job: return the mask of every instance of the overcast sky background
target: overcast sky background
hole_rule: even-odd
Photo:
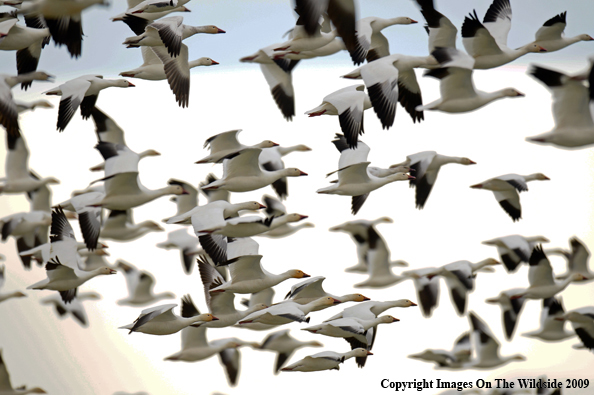
[[[324,175],[336,168],[339,155],[330,141],[339,130],[337,117],[306,118],[302,113],[320,104],[323,96],[354,83],[337,77],[355,69],[346,52],[300,63],[293,72],[297,115],[292,123],[286,122],[278,111],[258,66],[238,63],[238,59],[275,42],[283,42],[281,35],[291,27],[295,20],[288,1],[214,1],[188,3],[193,12],[183,14],[187,25],[214,24],[228,32],[223,35],[200,35],[187,39],[191,58],[209,56],[222,64],[193,70],[190,108],[180,109],[166,83],[130,79],[137,88],[104,90],[96,104],[125,130],[127,143],[136,153],[152,147],[163,155],[140,162],[140,179],[149,189],[161,188],[173,177],[197,184],[211,171],[221,176],[221,166],[192,164],[207,153],[201,146],[206,138],[223,131],[242,128],[241,141],[251,145],[268,138],[284,146],[305,143],[314,150],[289,155],[284,162],[310,174],[289,181],[288,211],[308,215],[317,227],[280,240],[258,239],[265,269],[277,273],[296,267],[311,275],[326,275],[325,290],[337,294],[356,292],[351,286],[366,277],[342,271],[356,262],[355,248],[347,235],[328,232],[328,228],[351,219],[391,216],[396,223],[378,226],[392,250],[392,259],[405,259],[414,268],[443,265],[463,258],[474,262],[497,255],[495,248],[481,245],[481,241],[510,234],[543,235],[551,240],[550,246],[568,247],[568,239],[575,234],[592,249],[594,238],[592,223],[593,174],[591,149],[568,151],[526,143],[525,138],[553,128],[549,91],[526,74],[527,64],[536,63],[573,73],[586,68],[594,43],[581,43],[552,54],[531,54],[503,68],[475,72],[477,89],[491,91],[510,86],[526,93],[526,98],[504,99],[473,113],[452,115],[426,112],[424,122],[415,125],[400,107],[392,130],[383,130],[372,109],[365,114],[365,134],[361,137],[372,149],[368,160],[381,168],[403,161],[407,155],[431,149],[450,156],[466,156],[479,163],[475,166],[449,165],[443,168],[424,210],[414,209],[414,192],[403,182],[391,184],[372,193],[356,218],[350,214],[350,197],[317,195],[314,191],[329,184]],[[571,349],[578,339],[549,344],[519,336],[539,326],[540,302],[527,302],[512,342],[504,341],[499,308],[483,302],[504,289],[527,286],[527,266],[517,272],[509,275],[501,267],[493,274],[480,274],[468,307],[484,319],[502,344],[501,355],[523,353],[529,360],[490,371],[436,372],[431,365],[405,358],[426,348],[450,349],[455,338],[470,327],[466,317],[457,317],[442,281],[441,303],[430,319],[423,318],[418,308],[394,309],[386,312],[402,320],[380,328],[373,355],[362,371],[350,360],[337,372],[272,374],[275,355],[244,348],[239,386],[229,389],[217,357],[193,364],[166,362],[163,358],[179,350],[180,335],[152,336],[115,329],[136,319],[141,309],[117,306],[114,301],[126,297],[123,275],[96,278],[81,288],[101,292],[103,300],[86,304],[91,326],[85,330],[71,320],[59,321],[51,310],[37,302],[49,291],[27,291],[29,297],[0,304],[0,345],[14,385],[40,386],[53,394],[110,394],[119,390],[157,394],[258,393],[262,394],[320,392],[322,387],[348,393],[381,393],[380,380],[437,379],[459,381],[516,377],[589,378],[592,383],[592,353]],[[53,98],[54,110],[39,110],[21,117],[21,127],[31,150],[30,166],[43,176],[55,176],[63,182],[53,188],[55,204],[102,175],[86,171],[102,159],[95,149],[94,125],[77,114],[63,133],[55,131],[58,99]],[[57,83],[35,83],[28,93],[13,90],[16,100],[36,100],[45,91],[71,78],[95,72],[111,78],[142,63],[140,51],[120,45],[132,32],[122,23],[112,23],[108,18],[124,10],[123,1],[107,7],[94,7],[83,15],[84,40],[82,57],[75,62],[63,48],[45,47],[39,68],[57,76]],[[110,263],[119,257],[152,272],[157,278],[156,292],[173,291],[179,297],[189,292],[201,311],[207,310],[197,269],[190,277],[183,274],[177,251],[164,251],[153,246],[167,237],[165,232],[151,234],[131,243],[110,242]],[[579,0],[565,1],[512,1],[514,18],[508,46],[515,48],[533,40],[534,32],[550,17],[568,10],[568,35],[590,34],[593,5]],[[422,23],[385,29],[392,53],[426,55],[427,46],[422,17],[413,1],[362,1],[359,16],[408,16]],[[522,194],[523,220],[515,223],[501,210],[490,191],[470,190],[469,186],[505,173],[529,174],[537,172],[545,173],[552,181],[529,183],[530,191]],[[0,246],[0,251],[8,257],[5,291],[20,290],[45,277],[44,269],[23,270],[12,239]],[[483,1],[436,2],[438,9],[460,27],[464,16],[474,8],[482,18],[491,2]],[[175,213],[175,207],[165,197],[134,210],[135,221],[162,219]],[[358,290],[374,300],[410,299],[418,302],[411,281],[381,290]],[[562,295],[566,310],[591,304],[594,291],[590,285],[571,285]],[[303,340],[319,340],[326,350],[345,352],[350,348],[345,341],[299,331],[304,325],[290,324],[291,334]],[[244,340],[261,341],[267,333],[228,328],[208,331],[209,340],[236,335]],[[0,197],[0,216],[29,209],[24,196],[4,195]],[[438,81],[420,77],[425,103],[439,97]],[[14,52],[0,53],[0,72],[16,73]],[[270,188],[232,196],[232,201],[259,200]],[[312,314],[312,325],[337,313],[342,306]],[[275,287],[278,301],[298,281],[290,280]],[[291,361],[323,350],[302,348]],[[562,259],[551,257],[556,273],[565,271]],[[589,390],[563,392],[584,395]],[[167,232],[179,228],[168,224]]]

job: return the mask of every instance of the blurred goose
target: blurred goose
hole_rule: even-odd
[[[527,182],[535,180],[551,180],[542,173],[536,173],[524,176],[516,174],[508,174],[492,178],[479,184],[472,185],[471,188],[478,189],[483,189],[493,191],[496,199],[505,212],[511,217],[514,222],[521,219],[521,209],[519,193],[528,190]]]
[[[456,339],[452,350],[427,349],[421,353],[408,355],[408,358],[416,359],[427,362],[432,362],[436,363],[437,367],[447,367],[451,369],[454,368],[461,367],[470,360],[472,353],[470,341],[470,332],[465,332]]]
[[[560,317],[556,317],[555,320],[566,321],[570,321],[575,332],[580,339],[582,343],[581,347],[589,349],[590,351],[594,350],[594,307],[582,307],[568,312]]]
[[[287,367],[280,369],[283,371],[302,371],[306,372],[328,370],[339,370],[339,364],[342,363],[346,360],[354,357],[359,358],[365,358],[369,355],[374,355],[364,348],[358,348],[345,353],[338,353],[330,351],[327,351],[308,356],[301,360],[287,366]]]
[[[411,187],[415,187],[415,201],[417,209],[423,209],[434,185],[440,169],[444,164],[455,163],[465,165],[472,165],[477,163],[465,157],[455,157],[438,154],[436,151],[426,151],[407,156],[406,164],[414,170],[415,179],[410,180]]]
[[[321,31],[321,27],[319,24],[313,32],[308,32],[302,23],[303,23],[303,19],[299,18],[291,33],[289,40],[276,46],[272,51],[290,51],[294,52],[311,51],[323,47],[333,41],[337,35],[337,30],[333,30],[327,33]]]
[[[549,298],[564,290],[571,282],[584,280],[585,278],[582,274],[576,273],[566,278],[558,284],[554,280],[553,273],[550,262],[544,252],[541,245],[534,247],[529,260],[530,269],[529,270],[529,278],[530,286],[517,294],[512,296],[512,298],[523,297],[527,299],[540,299]]]
[[[440,292],[439,279],[433,275],[436,269],[437,268],[422,268],[424,269],[409,270],[401,273],[403,275],[412,279],[415,289],[417,293],[423,316],[427,318],[431,316],[433,311],[438,305]]]
[[[373,226],[368,227],[367,243],[368,247],[366,260],[368,268],[367,272],[369,276],[365,281],[355,284],[354,288],[382,288],[396,284],[405,279],[404,276],[395,275],[391,270],[392,264],[390,260],[390,251],[383,237],[375,230]]]
[[[50,37],[50,33],[48,28],[40,29],[17,24],[18,19],[16,18],[0,22],[0,36],[2,39],[0,42],[0,50],[10,51],[15,49],[17,52],[16,56],[18,73],[20,75],[36,71],[41,53],[42,48]],[[26,90],[31,85],[31,81],[21,83],[21,88]]]
[[[239,142],[237,137],[241,129],[237,129],[217,134],[206,139],[204,144],[204,148],[210,148],[210,154],[196,162],[197,164],[208,163],[217,163],[223,160],[227,156],[246,148],[269,148],[279,145],[269,140],[265,140],[258,144],[251,146],[247,146]]]
[[[307,216],[295,213],[274,217],[264,218],[257,216],[246,216],[228,219],[222,227],[218,227],[202,230],[202,233],[207,233],[215,235],[221,235],[234,238],[255,236],[281,226],[285,226],[291,223],[295,223],[307,218],[309,217]]]
[[[71,197],[71,198],[60,203],[56,207],[61,207],[68,212],[65,213],[75,212],[78,217],[80,227],[86,247],[92,250],[98,248],[100,243],[98,241],[103,223],[103,212],[101,207],[93,207],[92,205],[99,203],[105,196],[103,187],[97,187],[92,189]]]
[[[54,108],[54,106],[49,102],[45,100],[35,100],[37,101],[27,102],[28,103],[20,102],[16,102],[17,108],[17,110],[19,114],[27,111],[33,111],[37,108]]]
[[[118,305],[139,306],[143,306],[151,304],[164,299],[171,299],[176,297],[172,292],[165,292],[157,294],[152,293],[155,283],[155,278],[148,271],[139,271],[136,267],[129,263],[119,259],[116,266],[123,271],[125,277],[129,295],[128,297],[117,301]]]
[[[407,25],[419,23],[408,17],[382,18],[378,17],[368,17],[357,20],[356,25],[356,30],[358,49],[361,53],[361,57],[366,58],[368,63],[390,55],[389,44],[388,39],[380,32],[386,28],[395,25]]]
[[[271,171],[276,171],[284,169],[285,167],[282,157],[294,152],[301,152],[310,151],[311,149],[304,144],[295,145],[287,147],[275,146],[262,149],[259,158],[259,163],[264,170]],[[284,199],[288,196],[288,185],[286,177],[283,177],[273,182],[271,185],[281,200]]]
[[[98,140],[112,143],[126,145],[124,134],[124,132],[120,126],[111,118],[95,106],[91,111],[91,115],[95,124],[95,130]]]
[[[429,43],[429,54],[439,47],[456,48],[456,39],[458,31],[449,19],[435,9],[433,0],[417,0],[418,5],[421,7],[421,13],[427,22],[425,28],[429,36],[428,45]]]
[[[146,27],[154,21],[174,12],[192,12],[188,8],[179,5],[173,9],[162,10],[159,12],[145,12],[144,10],[140,12],[135,8],[143,2],[133,2],[139,4],[128,4],[128,8],[125,13],[121,13],[111,18],[112,22],[122,21],[137,35],[142,35],[145,31]]]
[[[207,185],[201,187],[201,189],[222,189],[234,192],[245,192],[259,189],[271,184],[281,178],[286,177],[292,177],[305,176],[308,174],[296,168],[287,168],[273,171],[269,171],[261,168],[259,164],[259,156],[261,152],[261,148],[246,148],[236,153],[226,156],[223,165],[223,177]]]
[[[325,296],[307,303],[301,304],[291,301],[286,301],[252,313],[245,317],[239,324],[246,324],[255,322],[270,325],[281,325],[296,322],[305,322],[309,323],[310,318],[306,316],[311,312],[316,311],[342,303],[342,301],[329,296]]]
[[[551,18],[544,23],[542,27],[537,30],[533,44],[546,48],[547,52],[557,51],[575,43],[582,41],[590,41],[594,40],[589,34],[582,34],[571,37],[564,37],[564,31],[566,27],[566,20],[567,12],[565,11]]]
[[[481,242],[483,244],[492,246],[496,246],[502,262],[508,272],[515,272],[522,261],[528,263],[528,262],[533,249],[537,244],[549,242],[549,240],[543,236],[536,236],[526,237],[519,235],[511,235],[497,238]]]
[[[274,373],[277,374],[294,352],[298,349],[304,347],[320,347],[324,346],[320,342],[314,341],[301,341],[291,336],[288,329],[285,330],[277,331],[270,334],[265,338],[259,347],[260,350],[267,350],[276,352],[277,356],[274,368]]]
[[[106,80],[100,75],[85,75],[68,81],[56,88],[45,92],[46,95],[56,95],[61,96],[58,117],[57,128],[60,132],[64,130],[77,110],[80,106],[83,119],[86,119],[90,117],[97,101],[99,92],[104,89],[111,87],[120,87],[124,88],[136,86],[124,79]]]
[[[180,196],[173,197],[169,200],[176,204],[176,212],[175,216],[179,216],[190,211],[198,206],[198,190],[190,183],[172,178],[167,182],[171,185],[180,185],[188,193]],[[164,219],[163,222],[167,222],[168,219]]]
[[[557,276],[554,278],[562,280],[577,273],[581,274],[586,280],[583,282],[594,280],[594,272],[591,271],[588,266],[588,262],[590,257],[590,252],[584,243],[578,238],[574,236],[570,239],[571,251],[567,259],[567,272]]]
[[[217,34],[226,32],[213,25],[203,26],[191,26],[183,24],[183,17],[179,16],[174,16],[160,19],[148,25],[143,33],[137,36],[127,38],[123,44],[130,48],[145,46],[156,47],[161,46],[165,46],[170,56],[175,57],[180,56],[182,41],[198,33]]]
[[[392,323],[400,320],[389,315],[385,315],[370,320],[366,320],[354,317],[343,318],[325,322],[321,324],[301,329],[316,334],[320,334],[332,337],[340,337],[346,339],[351,345],[355,345],[353,343],[359,344],[363,347],[367,347],[368,341],[366,336],[368,329],[369,329],[383,323]]]
[[[507,46],[507,39],[511,26],[512,12],[509,0],[494,0],[484,17],[482,25],[475,11],[465,18],[462,27],[461,32],[463,44],[468,54],[475,59],[474,69],[488,69],[500,66],[510,62],[530,52],[544,52],[548,50],[535,43],[530,43],[513,50]]]
[[[194,266],[194,256],[202,252],[198,247],[199,242],[196,236],[189,234],[187,228],[183,228],[167,233],[167,240],[156,245],[158,248],[162,248],[167,250],[174,249],[180,250],[182,265],[186,274],[191,274]]]
[[[519,317],[526,299],[524,297],[512,298],[523,290],[521,289],[515,288],[509,290],[503,291],[495,298],[486,299],[485,302],[492,304],[497,304],[500,306],[502,314],[502,323],[506,339],[511,340],[515,331]]]
[[[75,299],[69,304],[64,303],[58,295],[51,295],[40,300],[41,304],[53,306],[58,316],[63,319],[69,314],[83,327],[88,327],[89,325],[88,318],[82,302],[86,300],[96,300],[101,299],[101,295],[92,291],[90,292],[83,292],[77,295]]]
[[[42,238],[47,239],[47,229],[51,222],[51,215],[44,211],[35,211],[15,213],[2,218],[0,218],[1,236],[3,242],[7,240],[9,236],[15,237],[17,249],[19,253],[30,249],[43,243]],[[24,266],[27,270],[31,268],[30,259],[21,259]]]
[[[349,294],[338,296],[327,293],[323,288],[322,283],[326,278],[322,276],[318,276],[316,277],[312,277],[292,286],[290,290],[285,297],[285,300],[294,302],[300,304],[310,303],[323,297],[331,297],[344,303],[349,301],[362,302],[370,299],[360,294]],[[317,308],[311,311],[317,311]]]
[[[363,121],[363,112],[372,107],[369,97],[364,91],[364,85],[356,85],[343,88],[330,94],[323,98],[322,104],[304,113],[310,117],[325,115],[338,115],[341,129],[348,143],[350,148],[357,148],[358,136],[364,134]]]
[[[87,281],[99,275],[106,275],[115,274],[116,271],[108,267],[101,268],[90,271],[84,271],[80,269],[80,258],[77,253],[77,244],[73,230],[61,208],[57,208],[52,213],[51,233],[52,251],[52,255],[49,261],[45,266],[47,278],[27,287],[27,289],[43,289],[59,291],[63,301],[68,304],[73,300],[77,293],[77,288]]]
[[[582,148],[594,144],[594,122],[590,108],[591,94],[588,88],[578,79],[550,69],[538,66],[532,66],[528,73],[544,84],[551,91],[553,99],[552,106],[553,117],[555,125],[551,131],[525,138],[530,142],[556,146],[563,149]]]
[[[216,327],[220,328],[233,325],[253,313],[269,307],[265,304],[261,303],[255,304],[242,311],[236,310],[234,304],[235,295],[231,292],[213,293],[209,291],[227,282],[220,273],[212,266],[207,262],[205,256],[200,256],[197,260],[201,278],[203,284],[206,302],[210,313],[216,316],[219,320],[203,324],[204,327]]]
[[[474,59],[466,54],[453,48],[438,48],[430,54],[439,62],[439,67],[426,72],[424,76],[430,76],[440,80],[440,93],[441,97],[436,101],[416,107],[416,111],[435,110],[451,113],[460,113],[473,111],[482,107],[496,100],[507,97],[521,97],[526,95],[512,88],[507,88],[493,92],[476,91],[472,78],[472,73],[474,68],[476,68]]]
[[[0,293],[0,303],[12,298],[17,298],[26,297],[27,295],[19,291],[13,291],[15,292],[5,293]],[[5,265],[0,265],[0,291],[1,291],[5,281]]]
[[[2,394],[10,395],[27,394],[46,394],[46,391],[38,387],[32,388],[27,390],[22,388],[16,389],[13,388],[7,368],[2,356],[2,351],[0,348],[0,389],[2,390]]]
[[[218,319],[211,314],[204,314],[196,315],[184,314],[184,309],[195,308],[188,299],[182,298],[182,316],[175,315],[172,311],[178,304],[169,304],[157,306],[143,310],[138,318],[131,324],[120,327],[119,329],[129,329],[129,335],[133,332],[139,332],[154,335],[169,335],[178,332],[184,328],[193,325],[198,326],[203,323]]]
[[[288,223],[279,225],[274,228],[267,231],[258,236],[262,236],[272,238],[282,238],[291,235],[304,228],[310,228],[315,226],[313,223],[300,221],[298,224],[292,224]],[[263,195],[263,201],[266,207],[265,210],[266,215],[270,217],[275,217],[287,214],[285,206],[278,200],[268,195]]]
[[[557,317],[563,317],[565,312],[562,301],[563,300],[553,297],[543,299],[540,321],[540,328],[537,330],[521,334],[524,336],[538,338],[544,341],[561,341],[575,335],[573,333],[565,331],[565,324],[564,320],[558,320]]]
[[[0,125],[4,126],[8,135],[14,138],[19,135],[18,113],[18,109],[16,104],[13,100],[11,89],[18,84],[28,83],[34,80],[45,81],[51,80],[54,77],[44,72],[33,72],[14,76],[2,74],[0,76]]]
[[[200,181],[198,190],[206,197],[209,203],[220,200],[229,202],[230,195],[230,191],[220,190],[207,190],[201,189],[202,186],[210,184],[218,179],[213,173],[209,173],[204,181]]]
[[[101,228],[100,238],[122,242],[135,240],[151,232],[161,232],[165,230],[158,224],[151,220],[143,221],[137,224],[134,223],[131,209],[127,210],[112,210]]]
[[[488,327],[472,310],[468,315],[471,328],[471,338],[474,344],[473,348],[475,351],[476,359],[469,362],[466,366],[475,369],[492,369],[506,364],[512,361],[523,361],[527,359],[519,354],[504,357],[500,356],[499,351],[500,344],[494,336]]]

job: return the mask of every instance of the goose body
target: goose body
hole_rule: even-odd
[[[358,348],[345,353],[338,353],[330,351],[327,351],[308,356],[301,360],[287,366],[281,369],[283,371],[301,371],[306,372],[328,370],[339,370],[339,364],[350,358],[357,357],[357,358],[366,357],[374,354],[363,348]]]
[[[551,18],[544,23],[542,27],[537,30],[533,44],[546,48],[547,52],[557,51],[571,45],[581,41],[590,41],[594,40],[589,34],[582,34],[571,37],[567,37],[563,34],[566,27],[566,20],[567,12],[563,12]]]
[[[227,156],[246,148],[269,148],[279,145],[269,140],[265,140],[253,146],[248,146],[240,143],[237,137],[242,130],[240,129],[225,132],[209,137],[204,144],[204,148],[210,148],[210,154],[196,162],[197,164],[208,163],[217,163],[223,160]]]
[[[549,242],[549,240],[543,236],[536,236],[526,237],[519,235],[510,235],[483,241],[482,244],[493,246],[496,246],[502,262],[508,272],[515,272],[522,261],[528,263],[528,262],[533,249],[537,244]]]
[[[149,220],[141,222],[137,224],[133,222],[131,210],[122,211],[112,210],[101,229],[100,237],[104,239],[119,241],[130,241],[135,240],[151,232],[161,232],[164,230],[159,224]]]
[[[301,144],[297,145],[287,147],[275,146],[262,149],[259,158],[259,163],[263,169],[270,171],[278,171],[284,169],[285,165],[282,159],[285,156],[293,152],[303,152],[312,150],[308,146]],[[280,199],[285,199],[288,195],[288,182],[285,176],[273,182],[271,185]]]
[[[326,278],[322,276],[318,276],[316,277],[312,277],[293,285],[285,297],[285,301],[289,301],[301,304],[306,304],[317,300],[324,297],[331,297],[344,303],[349,301],[362,302],[370,299],[360,294],[350,294],[338,296],[327,293],[323,288],[322,283]],[[326,307],[320,306],[320,308],[314,308],[313,312]]]
[[[269,350],[277,353],[277,356],[274,368],[274,373],[277,374],[294,352],[298,349],[304,347],[320,347],[324,346],[320,342],[314,341],[301,341],[291,336],[288,329],[285,330],[277,331],[270,334],[263,340],[259,347],[260,350]]]
[[[325,335],[331,337],[350,338],[354,338],[359,342],[366,344],[369,342],[366,336],[368,329],[382,323],[391,323],[399,321],[399,320],[391,316],[387,315],[385,316],[381,316],[370,320],[366,320],[354,317],[344,318],[325,322],[321,324],[301,329],[312,333]]]
[[[89,321],[82,302],[86,300],[96,300],[102,298],[97,292],[84,292],[77,295],[75,299],[69,304],[64,303],[58,295],[53,295],[43,298],[40,302],[45,305],[51,305],[54,309],[60,318],[64,318],[68,315],[71,315],[75,321],[83,327],[89,327]]]
[[[128,297],[117,301],[117,305],[138,306],[145,306],[154,303],[163,299],[168,299],[175,298],[174,294],[170,292],[155,294],[153,290],[155,283],[155,279],[152,274],[146,271],[141,271],[131,264],[120,259],[117,264],[117,267],[122,270],[126,279],[126,283],[129,295]]]
[[[580,339],[582,343],[578,348],[585,348],[590,350],[594,350],[594,307],[582,307],[568,312],[560,317],[556,317],[556,320],[565,321],[570,321],[575,332]]]
[[[448,367],[449,369],[461,367],[470,360],[472,353],[470,341],[470,332],[465,332],[456,339],[452,350],[443,350],[427,349],[420,353],[408,355],[409,358],[416,359],[427,362],[432,362],[436,363],[437,367]]]
[[[262,310],[253,313],[245,317],[239,324],[244,324],[256,322],[268,325],[281,325],[293,322],[309,322],[309,317],[306,317],[310,312],[342,303],[340,300],[327,296],[304,304],[288,301],[274,305]]]
[[[518,320],[526,299],[524,297],[514,298],[512,296],[519,294],[523,289],[514,288],[509,290],[501,291],[497,297],[486,299],[485,302],[492,304],[497,304],[500,306],[502,314],[502,323],[506,339],[511,340],[517,326]]]
[[[356,31],[358,46],[358,50],[361,51],[361,56],[366,58],[369,63],[380,58],[390,55],[389,42],[381,32],[385,28],[395,25],[406,25],[418,23],[418,22],[408,17],[383,18],[377,17],[368,17],[357,20],[356,24]]]
[[[562,300],[554,297],[543,299],[540,322],[540,326],[538,330],[533,331],[521,334],[524,336],[537,338],[547,342],[561,341],[574,336],[574,333],[568,332],[565,329],[565,321],[556,319],[565,315],[565,311],[563,307]]]
[[[195,260],[192,258],[197,254],[202,253],[198,246],[199,242],[197,237],[188,233],[187,228],[183,228],[167,233],[167,240],[156,245],[158,248],[162,248],[167,250],[174,249],[178,249],[180,252],[182,264],[185,274],[191,274]]]

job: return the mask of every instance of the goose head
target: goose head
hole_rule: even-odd
[[[288,223],[301,221],[302,220],[308,218],[308,216],[295,213],[291,214],[287,214],[286,217],[286,222]]]
[[[107,275],[116,274],[117,272],[117,271],[108,267],[103,267],[98,269],[97,270],[97,274],[100,275]]]
[[[305,145],[301,144],[298,145],[294,147],[295,151],[300,151],[302,152],[309,151],[313,150],[311,148]]]
[[[473,161],[468,158],[464,157],[461,158],[459,163],[463,165],[472,165],[477,163]]]
[[[165,194],[182,195],[186,195],[190,193],[181,186],[176,184],[172,184],[165,188]]]
[[[135,87],[135,85],[128,81],[124,79],[117,79],[113,80],[110,80],[109,82],[109,86],[116,87],[120,87],[124,88],[131,87]]]
[[[352,357],[365,357],[369,355],[374,355],[371,352],[363,348],[357,348],[348,353],[352,355]]]
[[[205,25],[207,26],[202,26],[194,27],[194,30],[199,33],[214,34],[218,34],[225,33],[227,32],[223,30],[214,25]]]
[[[205,314],[201,314],[196,316],[191,317],[192,321],[195,322],[207,322],[219,320],[218,318],[213,315],[209,313]]]
[[[290,271],[286,272],[289,276],[289,278],[305,278],[312,277],[300,270],[288,270]]]
[[[42,71],[35,71],[37,72],[30,73],[30,75],[33,80],[42,81],[46,81],[53,82],[53,80],[55,77],[49,74]]]
[[[371,299],[359,293],[354,293],[356,294],[348,294],[341,297],[339,298],[344,302],[352,301],[354,302],[358,302],[367,301]]]
[[[266,206],[256,201],[248,201],[250,202],[245,202],[238,205],[240,211],[241,210],[247,210],[256,211],[258,210],[267,208]]]
[[[507,88],[500,91],[502,96],[509,97],[523,97],[526,95],[522,93],[513,88]]]
[[[523,47],[520,48],[528,53],[532,52],[536,53],[541,52],[547,52],[547,49],[546,49],[539,45],[534,43],[530,43]]]
[[[256,148],[268,148],[276,146],[278,146],[280,145],[270,140],[265,140],[254,146]]]
[[[308,174],[296,168],[288,168],[283,170],[283,174],[286,176],[290,177],[307,176]]]
[[[43,184],[60,184],[60,182],[57,178],[53,177],[47,177],[42,180]]]
[[[410,300],[406,299],[402,299],[397,301],[393,304],[396,305],[393,307],[407,307],[418,306],[418,305]]]
[[[206,57],[202,57],[190,63],[201,66],[204,66],[219,65],[219,62],[217,62],[210,58]]]

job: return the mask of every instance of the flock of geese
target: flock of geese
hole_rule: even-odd
[[[407,181],[414,190],[416,209],[424,210],[441,168],[446,164],[477,165],[478,160],[426,151],[411,154],[384,168],[371,165],[371,144],[365,143],[364,130],[363,112],[371,108],[383,130],[395,126],[397,106],[402,106],[414,124],[425,122],[426,112],[467,113],[488,106],[497,100],[525,96],[513,87],[486,93],[475,88],[472,70],[498,68],[530,53],[550,53],[593,38],[587,34],[565,37],[567,12],[553,16],[536,31],[534,40],[514,50],[506,43],[512,20],[511,0],[494,0],[481,20],[475,10],[458,27],[436,9],[433,0],[416,0],[428,37],[427,56],[392,55],[383,28],[420,23],[409,17],[360,17],[354,0],[294,0],[297,21],[285,40],[267,46],[239,61],[259,64],[275,105],[288,122],[297,117],[292,74],[297,64],[346,50],[355,68],[341,77],[364,81],[326,94],[320,105],[305,112],[308,118],[334,114],[334,157],[324,160],[331,181],[315,193],[350,197],[350,215],[339,201],[332,209],[351,219],[328,230],[347,234],[354,242],[357,263],[343,270],[368,277],[351,285],[362,293],[322,284],[343,262],[322,262],[282,271],[263,255],[272,243],[286,249],[287,260],[304,263],[317,253],[304,246],[282,243],[315,226],[305,213],[290,213],[282,202],[299,203],[291,198],[303,178],[325,172],[298,158],[313,149],[307,144],[277,145],[282,134],[249,146],[240,128],[206,137],[202,153],[192,160],[197,168],[212,168],[199,184],[171,177],[164,187],[152,190],[142,184],[141,159],[162,155],[155,148],[136,153],[127,145],[123,128],[101,109],[100,91],[111,87],[134,88],[129,79],[105,79],[100,75],[82,75],[43,92],[48,96],[59,96],[56,130],[64,133],[77,112],[94,123],[97,139],[94,149],[104,160],[89,169],[103,174],[87,178],[66,200],[53,200],[52,187],[68,176],[68,158],[54,151],[52,161],[64,161],[64,173],[43,178],[31,165],[26,130],[18,114],[54,106],[48,101],[20,102],[19,93],[55,77],[37,68],[43,48],[51,42],[65,47],[72,58],[82,57],[83,21],[102,0],[16,0],[0,2],[8,11],[0,14],[0,50],[16,51],[16,75],[0,75],[0,121],[6,136],[5,176],[0,181],[0,194],[24,196],[31,209],[0,218],[0,233],[8,259],[0,265],[0,307],[26,297],[52,307],[60,318],[70,317],[86,329],[96,314],[87,314],[83,304],[103,297],[93,286],[96,276],[125,276],[129,296],[116,301],[117,305],[143,309],[117,328],[130,336],[181,336],[181,350],[162,357],[166,361],[198,362],[218,354],[230,386],[239,385],[241,348],[275,352],[274,373],[338,370],[352,359],[362,369],[373,354],[396,360],[400,355],[385,339],[398,336],[395,327],[412,324],[410,317],[399,319],[400,312],[419,311],[428,326],[439,304],[441,278],[445,281],[455,314],[468,319],[468,329],[455,338],[452,349],[426,349],[412,338],[419,350],[407,357],[433,365],[438,372],[490,370],[527,360],[522,354],[502,355],[500,341],[490,328],[501,326],[506,341],[512,341],[528,300],[537,300],[542,307],[539,328],[521,335],[537,342],[558,342],[575,337],[574,350],[594,351],[594,307],[587,302],[566,311],[561,294],[567,288],[591,288],[594,272],[589,267],[589,247],[575,235],[569,239],[569,249],[543,247],[549,238],[514,234],[482,241],[497,259],[459,260],[440,266],[423,267],[392,259],[390,239],[382,235],[378,226],[394,222],[420,236],[423,230],[393,219],[409,207],[399,202],[381,208],[389,215],[370,220],[357,217],[372,192],[397,181]],[[128,0],[128,9],[111,20],[128,24],[133,34],[122,43],[142,53],[143,65],[120,73],[121,77],[167,82],[180,108],[189,107],[191,68],[220,64],[207,56],[190,61],[186,39],[197,34],[227,33],[216,25],[186,26],[183,17],[169,14],[189,11],[186,0]],[[525,140],[564,149],[586,148],[594,143],[594,122],[591,110],[594,99],[594,66],[577,74],[564,73],[542,65],[531,65],[527,73],[551,91],[554,129]],[[158,278],[139,262],[108,261],[107,240],[142,249],[136,240],[167,229],[166,240],[150,247],[178,251],[181,269],[168,267],[170,277],[193,276],[208,312],[201,312],[187,289],[180,287],[155,294]],[[522,222],[521,193],[528,191],[528,182],[551,180],[544,173],[499,175],[469,187],[492,191],[510,227]],[[528,269],[528,287],[507,289],[505,284],[497,284],[499,295],[488,295],[476,285],[495,271],[516,277]],[[8,372],[12,356],[0,354],[0,394],[47,393],[43,388],[14,387]],[[135,223],[133,210],[166,196],[176,205],[174,215],[153,212],[151,219]],[[366,295],[411,280],[416,294],[377,301]],[[425,103],[415,68],[439,81],[440,98]],[[501,319],[480,316],[468,306],[482,296],[501,309]],[[4,281],[27,270],[39,279],[24,289],[3,288]],[[319,347],[330,337],[346,339],[339,348],[293,357],[300,348]],[[226,327],[249,329],[260,341],[216,337]],[[561,256],[567,267],[565,274],[554,273],[550,257]],[[242,193],[268,188],[260,200],[243,200]],[[374,368],[392,376],[397,364]],[[292,286],[284,298],[277,296],[285,283]],[[286,167],[285,159],[301,163],[298,167]],[[465,51],[455,48],[458,33]],[[169,302],[181,294],[181,306]],[[343,238],[339,250],[351,249]],[[91,155],[92,147],[76,147]],[[560,389],[539,394],[560,395]],[[39,385],[32,371],[29,382]],[[498,394],[497,389],[484,392],[473,393]],[[331,308],[334,315],[319,312]]]

